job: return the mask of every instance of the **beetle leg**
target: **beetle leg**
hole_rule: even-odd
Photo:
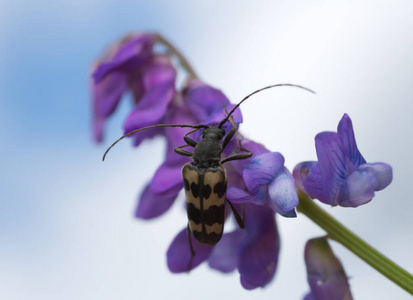
[[[197,142],[194,140],[188,137],[188,135],[195,132],[199,130],[200,129],[195,129],[185,134],[183,138],[186,143],[190,146],[192,147],[196,147],[197,146]]]
[[[222,151],[223,151],[231,140],[234,135],[236,131],[236,125],[234,121],[232,116],[230,116],[230,122],[233,127],[229,133],[228,133],[223,142],[222,147]],[[225,112],[228,117],[228,112],[225,108]]]
[[[174,147],[174,151],[178,154],[184,156],[189,156],[189,157],[193,155],[194,154],[190,152],[182,149],[180,149],[187,146],[191,146],[187,144],[179,146],[175,148]]]
[[[234,129],[233,127],[229,133],[228,133],[223,142],[222,147],[222,152],[228,144],[230,142],[236,131],[235,127]]]
[[[221,165],[222,164],[229,161],[235,160],[239,160],[246,159],[252,157],[253,153],[247,149],[246,149],[241,145],[241,141],[239,142],[240,150],[241,151],[243,151],[247,153],[242,153],[231,156],[226,158],[221,161]]]
[[[226,158],[221,161],[221,165],[222,164],[229,161],[236,160],[240,160],[250,158],[253,154],[252,152],[244,148],[243,148],[240,150],[247,151],[246,153],[237,154]]]
[[[242,218],[232,203],[227,199],[226,200],[230,206],[231,209],[237,222],[238,225],[242,230],[245,226],[244,220],[245,218],[244,204],[242,204]]]
[[[183,138],[186,143],[190,146],[195,148],[197,145],[196,141],[191,139],[192,138],[190,138],[186,136],[183,137],[185,138]]]
[[[222,164],[229,161],[236,160],[240,160],[250,158],[252,156],[252,152],[249,151],[248,153],[244,153],[235,155],[228,157],[221,161],[221,165]]]
[[[189,224],[188,222],[187,229],[187,236],[189,244],[191,255],[190,262],[189,260],[187,271],[188,273],[192,269],[192,265],[193,259],[195,255],[195,252],[193,248],[192,241],[190,235],[191,234],[190,231]]]

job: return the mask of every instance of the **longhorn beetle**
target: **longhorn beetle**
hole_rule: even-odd
[[[250,94],[240,101],[226,116],[218,125],[209,125],[161,124],[149,126],[134,130],[122,136],[109,147],[105,152],[102,160],[104,160],[110,149],[122,139],[132,134],[149,129],[163,127],[188,127],[193,129],[184,135],[183,140],[187,143],[173,149],[179,155],[191,157],[193,161],[183,165],[182,172],[186,198],[186,204],[188,220],[187,228],[189,244],[191,252],[191,259],[188,270],[191,268],[192,260],[195,254],[190,237],[190,231],[199,243],[206,244],[213,246],[221,239],[223,232],[223,228],[225,216],[225,201],[227,201],[233,213],[240,228],[244,228],[244,221],[232,204],[226,197],[227,177],[223,164],[230,161],[250,158],[254,153],[242,147],[240,141],[240,150],[244,152],[227,157],[221,160],[222,153],[233,137],[236,131],[236,126],[233,121],[231,115],[243,102],[253,95],[264,90],[275,87],[284,86],[290,86],[300,88],[308,91],[314,93],[313,91],[302,86],[291,84],[276,84],[259,89]],[[187,136],[203,128],[201,142],[197,142]],[[224,124],[230,120],[233,127],[226,135]],[[188,146],[193,147],[194,153],[181,149]]]

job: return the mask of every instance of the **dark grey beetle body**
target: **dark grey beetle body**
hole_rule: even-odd
[[[225,206],[227,179],[226,172],[220,161],[222,150],[220,142],[225,135],[225,131],[221,128],[217,126],[212,126],[205,129],[202,133],[202,140],[197,144],[191,157],[194,161],[185,165],[182,170],[186,199],[186,204],[189,229],[198,242],[213,246],[222,238],[225,215]]]

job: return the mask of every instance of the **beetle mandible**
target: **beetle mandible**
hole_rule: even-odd
[[[191,157],[193,161],[183,165],[182,172],[186,198],[186,204],[188,219],[188,238],[192,257],[195,255],[190,237],[190,231],[199,243],[206,244],[213,246],[221,239],[223,232],[223,228],[225,217],[225,201],[227,201],[234,215],[239,226],[244,229],[244,221],[232,204],[226,197],[227,176],[223,164],[233,160],[240,160],[249,158],[254,154],[240,145],[240,150],[244,153],[239,153],[225,158],[221,160],[222,153],[233,137],[237,130],[231,116],[236,109],[246,100],[253,95],[266,89],[283,86],[290,86],[300,88],[308,91],[314,93],[313,91],[303,86],[292,84],[275,84],[257,90],[243,98],[221,121],[218,125],[211,125],[161,124],[149,126],[134,130],[122,136],[109,147],[105,152],[102,160],[104,160],[107,154],[112,147],[125,137],[144,130],[162,127],[186,127],[194,129],[184,135],[183,139],[186,144],[177,147],[173,150],[179,155]],[[187,135],[194,133],[202,129],[202,138],[198,143]],[[233,128],[226,134],[224,124],[230,120]],[[194,147],[194,153],[183,149],[185,147]]]

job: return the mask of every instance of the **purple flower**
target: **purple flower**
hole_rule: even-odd
[[[347,114],[344,114],[338,126],[337,133],[333,132],[321,132],[315,138],[315,140],[318,162],[303,162],[297,165],[293,172],[297,187],[301,189],[314,198],[316,198],[323,202],[334,206],[338,205],[348,207],[356,207],[370,201],[374,196],[374,192],[382,190],[390,184],[392,180],[392,169],[390,165],[383,163],[367,163],[359,151],[356,144],[351,120]]]
[[[284,158],[279,152],[270,152],[260,145],[249,141],[242,145],[254,153],[253,159],[233,164],[238,165],[238,169],[242,174],[246,188],[230,187],[227,192],[227,198],[234,203],[241,203],[250,202],[258,205],[262,205],[266,204],[276,212],[286,217],[296,217],[295,208],[298,204],[298,197],[295,190],[294,180],[291,174],[284,165]],[[241,164],[242,172],[240,169]]]
[[[205,125],[205,121],[218,112],[223,112],[223,108],[230,104],[228,99],[221,91],[210,86],[197,79],[191,79],[183,91],[183,99],[185,103],[192,113],[198,117],[198,121],[204,123]]]
[[[166,116],[168,110],[176,95],[175,87],[176,71],[168,57],[158,55],[153,57],[149,65],[145,66],[141,71],[141,75],[140,98],[133,109],[127,117],[123,126],[125,134],[136,129],[161,123]],[[144,138],[153,136],[158,131],[147,131],[136,135],[135,142],[136,147]]]
[[[216,246],[212,247],[200,244],[191,236],[192,242],[195,252],[192,264],[192,268],[194,268],[204,261],[208,261],[210,267],[225,273],[230,272],[237,269],[240,274],[241,285],[246,289],[254,289],[258,287],[263,287],[273,279],[277,266],[280,243],[279,237],[276,225],[274,212],[266,206],[259,206],[247,203],[245,206],[245,229],[237,229],[232,232],[224,234],[221,240]],[[169,269],[175,273],[185,272],[189,271],[191,256],[186,229],[183,229],[173,241],[170,246],[167,253],[167,260]]]
[[[306,244],[305,249],[305,261],[307,269],[307,277],[311,290],[311,291],[305,298],[305,300],[349,300],[353,299],[350,290],[346,274],[340,262],[331,249],[327,241],[327,237],[310,239]]]
[[[153,53],[153,47],[156,39],[154,35],[148,34],[129,35],[110,48],[106,56],[95,64],[92,72],[93,79],[92,83],[93,105],[93,138],[99,143],[103,138],[105,120],[114,113],[123,95],[128,91],[132,92],[134,102],[138,107],[133,110],[130,117],[126,121],[124,126],[126,131],[135,129],[143,124],[155,124],[165,112],[175,93],[175,83],[176,71],[168,56]],[[146,137],[147,132],[139,138]],[[154,134],[149,132],[149,136]]]

